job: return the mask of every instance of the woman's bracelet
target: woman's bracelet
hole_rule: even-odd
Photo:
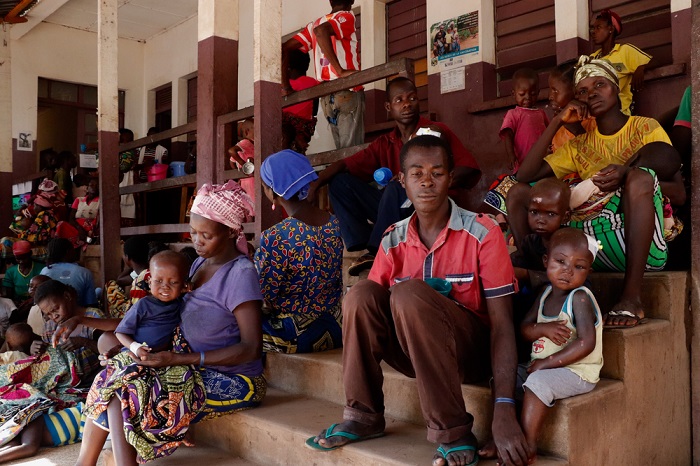
[[[200,352],[200,359],[199,366],[200,368],[204,366],[205,356],[205,352],[201,351],[203,352]]]
[[[506,403],[515,405],[516,403],[514,399],[513,398],[503,397],[498,397],[494,400],[496,404],[501,403]]]

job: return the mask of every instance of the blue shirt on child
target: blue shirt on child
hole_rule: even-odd
[[[151,348],[157,348],[165,346],[172,341],[174,329],[180,324],[180,310],[183,302],[181,298],[167,302],[163,302],[149,295],[136,302],[128,311],[114,332],[132,335],[135,342],[145,343]]]

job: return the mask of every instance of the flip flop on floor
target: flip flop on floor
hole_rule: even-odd
[[[441,446],[437,447],[437,452],[441,454],[443,458],[447,461],[447,456],[453,452],[464,451],[474,451],[475,455],[474,460],[465,466],[474,466],[478,464],[480,458],[477,452],[477,447],[470,445],[462,445],[464,446],[459,446],[446,450]]]
[[[333,432],[333,429],[339,424],[333,424],[326,430],[324,438],[339,437],[343,437],[349,439],[349,442],[344,444],[331,447],[325,447],[314,441],[316,436],[311,437],[306,440],[306,445],[314,449],[325,451],[335,450],[336,449],[352,443],[381,437],[385,435],[385,432],[363,436],[362,436],[348,432],[340,431]]]
[[[617,328],[631,328],[641,324],[645,322],[647,318],[641,318],[629,311],[623,310],[614,310],[608,312],[603,321],[607,321],[608,317],[624,317],[632,319],[636,322],[631,325],[614,325],[604,324],[604,328],[608,329]]]

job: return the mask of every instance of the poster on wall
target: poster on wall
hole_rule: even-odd
[[[31,137],[31,132],[19,132],[17,139],[17,151],[33,151],[33,141]]]
[[[466,65],[468,57],[479,53],[478,20],[478,10],[456,17],[447,19],[434,24],[430,28],[430,50],[429,54],[430,72],[442,71]]]

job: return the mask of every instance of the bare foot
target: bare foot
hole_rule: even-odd
[[[493,440],[489,440],[478,452],[479,456],[484,459],[493,459],[497,458],[497,451],[495,443]]]
[[[470,434],[466,437],[450,443],[444,443],[440,445],[442,452],[438,451],[434,456],[432,464],[434,466],[466,466],[475,463],[475,460],[478,460],[477,447],[477,441],[473,434]],[[454,451],[443,456],[443,452],[447,452],[458,447],[462,447],[465,446],[470,446],[474,448]]]
[[[192,430],[188,430],[185,435],[182,441],[182,444],[187,447],[195,447],[195,436],[193,431]]]
[[[344,432],[362,437],[372,436],[380,434],[384,432],[385,424],[383,420],[380,425],[371,425],[363,424],[353,421],[348,421],[346,420],[336,426],[331,433],[340,432]],[[353,441],[347,437],[339,436],[332,436],[326,439],[327,430],[324,430],[314,438],[314,442],[325,448],[332,448],[342,446]]]
[[[631,327],[637,325],[644,317],[644,312],[642,304],[640,301],[625,300],[624,299],[612,307],[612,310],[605,317],[605,327]]]

